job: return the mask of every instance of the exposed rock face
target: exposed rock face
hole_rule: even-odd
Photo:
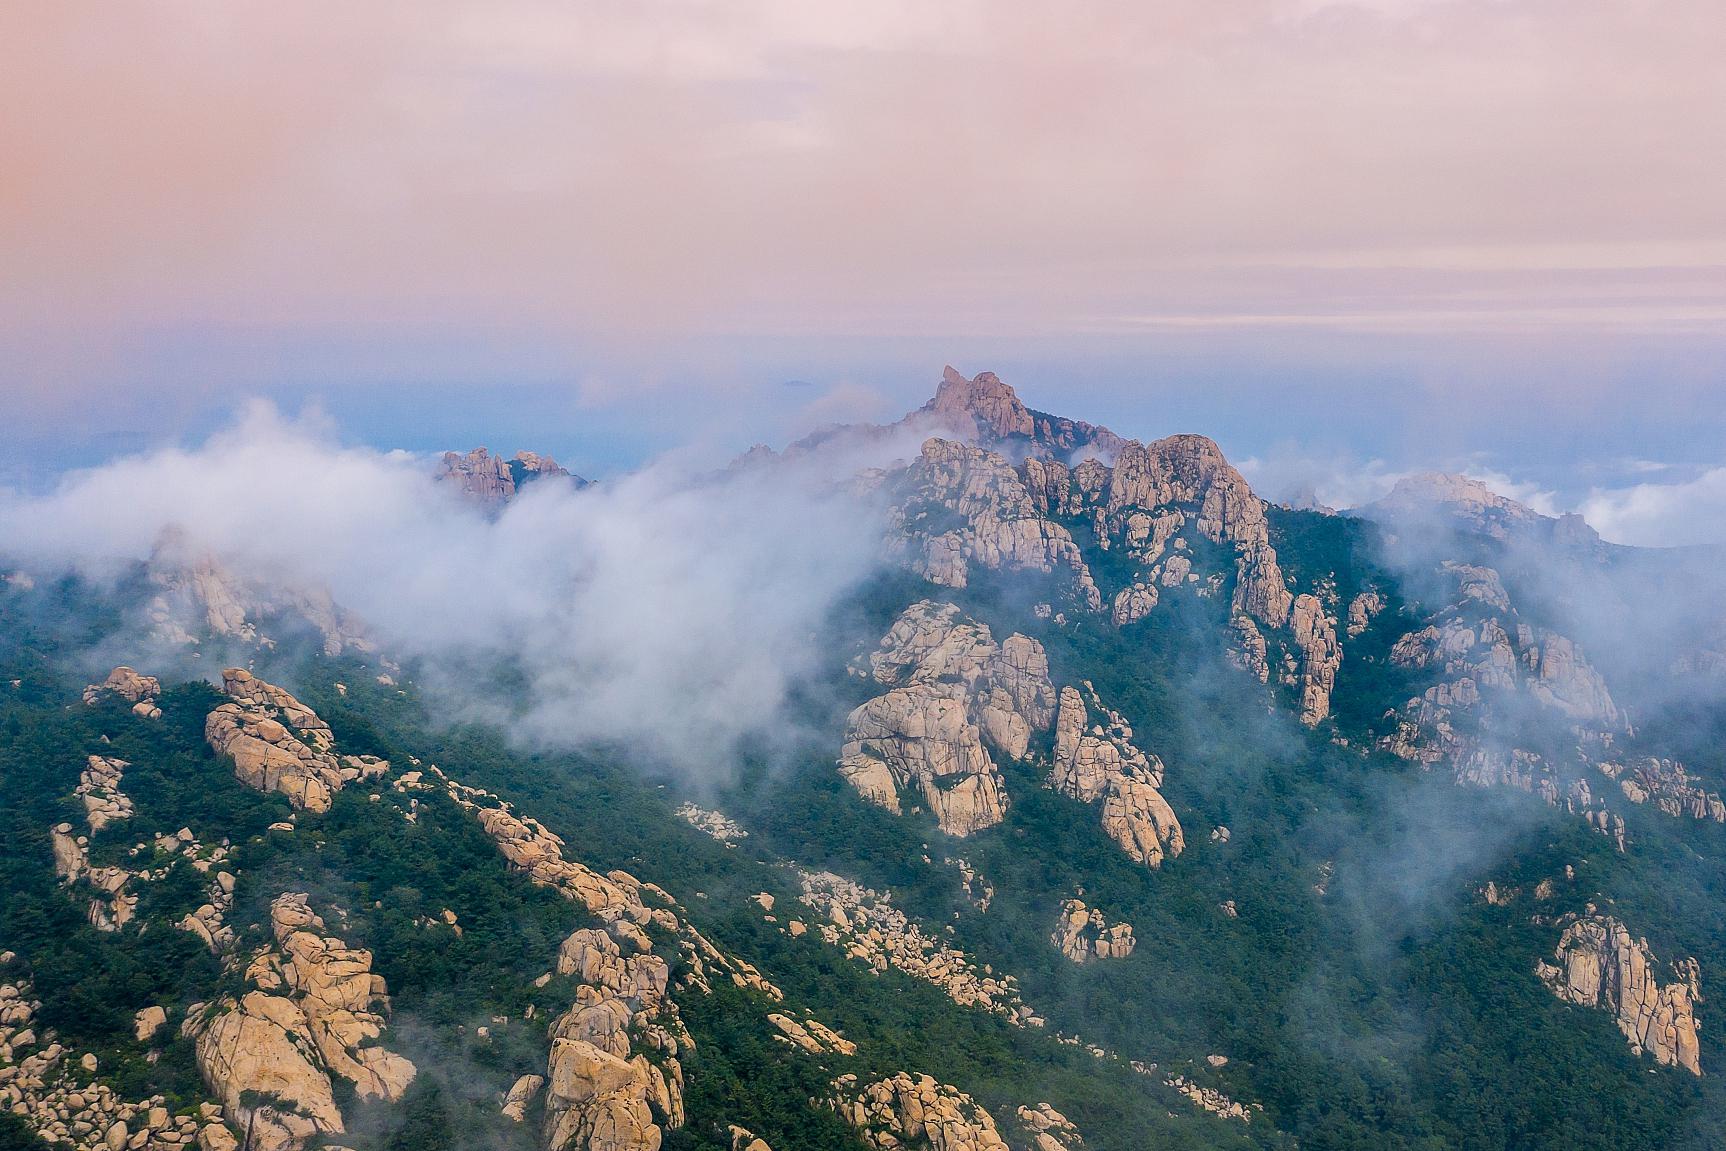
[[[1132,730],[1118,714],[1103,706],[1088,682],[1082,686],[1102,722],[1092,725],[1081,689],[1069,686],[1061,689],[1049,786],[1086,803],[1102,800],[1101,820],[1105,831],[1135,860],[1155,867],[1184,850],[1184,834],[1176,816],[1160,792],[1165,770],[1160,760],[1139,750],[1132,742]]]
[[[655,1151],[662,1139],[661,1123],[681,1127],[683,1076],[677,1053],[693,1045],[668,997],[669,965],[648,949],[650,942],[628,919],[619,919],[605,929],[580,929],[559,948],[558,973],[577,976],[581,983],[575,1004],[551,1025],[552,1044],[546,1072],[546,1146],[555,1149]],[[637,1043],[646,1050],[631,1054]]]
[[[109,824],[129,819],[134,811],[132,801],[120,791],[124,769],[130,764],[116,758],[91,755],[74,792],[83,802],[88,823],[92,832],[100,831]]]
[[[1336,674],[1342,660],[1342,650],[1336,638],[1335,623],[1324,612],[1322,603],[1315,595],[1303,594],[1293,600],[1290,624],[1294,642],[1301,655],[1298,684],[1301,722],[1308,726],[1315,726],[1329,716]]]
[[[1178,435],[1146,444],[1123,440],[1111,466],[1092,459],[1070,469],[1056,460],[1026,461],[1026,486],[1037,514],[1089,517],[1100,547],[1120,547],[1147,569],[1158,562],[1171,540],[1185,547],[1175,534],[1190,521],[1200,537],[1234,547],[1237,582],[1233,602],[1234,612],[1275,628],[1284,625],[1293,602],[1269,538],[1264,505],[1212,440],[1200,436]],[[1155,574],[1166,588],[1187,580],[1192,570],[1191,557],[1177,556]],[[1116,616],[1130,623],[1149,609],[1144,599],[1119,601]]]
[[[1455,600],[1440,609],[1422,629],[1403,635],[1393,646],[1389,657],[1396,666],[1433,673],[1439,681],[1392,714],[1396,728],[1379,742],[1387,751],[1428,766],[1449,764],[1458,782],[1478,786],[1509,786],[1540,793],[1550,804],[1564,803],[1602,831],[1617,835],[1623,824],[1581,778],[1528,747],[1563,736],[1575,742],[1578,761],[1589,763],[1629,726],[1601,679],[1572,640],[1520,620],[1496,570],[1449,562],[1440,570],[1454,583]]]
[[[220,564],[215,557],[197,550],[181,532],[165,532],[148,562],[149,581],[155,592],[144,610],[152,636],[166,643],[193,646],[205,635],[270,648],[276,641],[260,630],[266,620],[313,631],[320,637],[325,655],[334,656],[349,650],[370,651],[374,647],[362,622],[334,603],[326,588],[285,584],[268,579],[249,578]]]
[[[850,1056],[856,1053],[856,1045],[812,1017],[801,1022],[781,1013],[770,1013],[766,1018],[778,1030],[780,1038],[807,1053],[817,1055],[832,1053]]]
[[[451,450],[443,454],[436,477],[439,482],[456,484],[463,495],[482,505],[499,506],[514,496],[516,489],[515,481],[504,458],[492,456],[485,447],[477,447],[464,455]]]
[[[955,606],[919,601],[901,615],[870,659],[873,679],[891,689],[852,711],[839,763],[840,773],[869,801],[899,813],[901,789],[916,788],[944,831],[960,837],[1001,822],[1008,801],[989,747],[1013,760],[1025,756],[1032,732],[1047,729],[1053,714],[1053,696],[1045,653],[1038,642],[1015,633],[998,646],[987,627],[963,617]]]
[[[166,1023],[166,1012],[161,1006],[151,1006],[134,1013],[134,1032],[136,1040],[141,1043],[149,1042]]]
[[[1045,1101],[1034,1108],[1023,1106],[1017,1107],[1016,1118],[1031,1137],[1031,1151],[1076,1151],[1084,1144],[1076,1125]]]
[[[1350,638],[1355,638],[1365,633],[1374,618],[1383,611],[1385,605],[1382,597],[1377,591],[1369,590],[1356,595],[1350,602],[1347,615],[1346,635]]]
[[[1624,796],[1635,804],[1653,803],[1655,807],[1669,815],[1726,823],[1726,805],[1718,791],[1712,790],[1690,775],[1684,765],[1668,759],[1646,757],[1627,764],[1604,762],[1598,765],[1600,771],[1617,781]]]
[[[748,831],[735,821],[718,811],[705,809],[686,801],[676,809],[675,814],[689,824],[728,846],[734,846],[748,835]]]
[[[527,1108],[538,1095],[545,1081],[543,1076],[532,1074],[522,1074],[512,1085],[502,1100],[500,1108],[502,1115],[518,1123],[524,1121]]]
[[[834,1082],[837,1096],[832,1105],[871,1147],[886,1151],[904,1148],[928,1148],[932,1151],[1009,1151],[987,1111],[955,1087],[942,1084],[925,1075],[900,1074],[860,1087],[855,1076],[844,1076]]]
[[[229,1151],[237,1145],[221,1121],[221,1108],[205,1104],[204,1119],[172,1115],[160,1094],[135,1103],[116,1094],[108,1084],[93,1081],[96,1065],[93,1054],[76,1061],[51,1032],[38,1030],[36,1015],[42,1004],[34,999],[29,981],[0,982],[0,1108],[22,1120],[48,1145],[82,1151],[170,1151],[198,1145],[214,1151]],[[10,960],[10,952],[0,954],[0,965]]]
[[[1108,924],[1101,910],[1088,908],[1080,899],[1069,899],[1064,902],[1051,940],[1067,959],[1080,964],[1090,959],[1123,958],[1131,954],[1135,944],[1131,925],[1124,923]]]
[[[198,1032],[195,1050],[204,1080],[238,1122],[251,1132],[251,1145],[263,1151],[293,1151],[319,1135],[344,1131],[328,1077],[316,1065],[302,1016],[289,1000],[253,991],[231,1004]],[[247,1107],[242,1100],[256,1100]]]
[[[478,447],[464,454],[451,451],[443,453],[435,478],[438,482],[456,485],[464,496],[483,507],[494,510],[512,500],[523,487],[538,480],[556,477],[567,479],[577,486],[585,486],[586,482],[558,465],[554,459],[529,451],[518,452],[511,460],[491,455],[485,447]]]
[[[91,866],[88,859],[89,838],[79,834],[70,823],[61,823],[50,829],[50,840],[55,862],[56,872],[64,884],[75,885],[82,881],[87,882],[90,899],[88,907],[88,921],[99,930],[113,932],[134,921],[139,897],[130,884],[138,876],[128,868],[117,866]]]
[[[339,756],[333,753],[333,737],[326,723],[287,691],[264,682],[243,669],[233,668],[224,671],[224,689],[234,702],[219,705],[206,719],[206,738],[215,752],[232,757],[237,777],[257,790],[282,792],[294,807],[315,812],[329,811],[332,795],[348,782],[387,772],[388,764],[373,757]]]
[[[371,952],[351,947],[330,935],[303,895],[289,893],[275,899],[270,913],[280,956],[264,955],[247,974],[262,990],[287,994],[300,1008],[325,1067],[353,1083],[360,1098],[399,1099],[416,1072],[412,1063],[375,1045],[382,1033],[389,999],[383,977],[371,973]]]
[[[731,1151],[773,1151],[766,1141],[759,1138],[746,1128],[734,1124],[729,1126],[728,1133],[731,1137]]]
[[[1066,454],[1085,447],[1106,454],[1116,452],[1124,441],[1106,428],[1027,409],[1013,389],[991,372],[984,372],[969,380],[949,365],[933,399],[901,422],[901,427],[925,428],[986,445],[1012,441]]]
[[[982,448],[949,440],[931,439],[924,444],[919,458],[894,480],[895,501],[889,515],[889,544],[911,568],[937,584],[958,588],[967,587],[971,565],[993,570],[1071,573],[1074,596],[1089,610],[1101,609],[1101,596],[1080,551],[1067,528],[1042,516],[1017,472],[1007,458]]]
[[[1270,673],[1268,645],[1262,633],[1253,620],[1244,615],[1236,615],[1231,622],[1236,634],[1236,641],[1229,654],[1232,663],[1253,675],[1262,683],[1268,682]]]
[[[1204,1086],[1184,1076],[1176,1075],[1166,1079],[1165,1084],[1183,1094],[1194,1106],[1223,1118],[1250,1123],[1252,1118],[1252,1110],[1231,1098],[1223,1092],[1214,1088]],[[1211,1061],[1222,1057],[1212,1056]],[[1254,1104],[1253,1108],[1260,1108],[1259,1104]]]
[[[1020,999],[1012,976],[990,974],[978,969],[964,953],[947,945],[896,909],[886,896],[835,874],[802,872],[802,901],[826,920],[816,928],[823,940],[879,973],[892,969],[936,985],[960,1006],[974,1006],[1008,1017],[1012,1022],[1040,1026],[1042,1022]]]
[[[922,410],[938,418],[947,426],[967,439],[995,441],[1012,437],[1030,438],[1035,434],[1036,426],[1031,414],[1012,389],[991,372],[984,372],[969,380],[949,365],[934,397]]]
[[[351,1081],[360,1096],[397,1100],[415,1076],[413,1063],[377,1045],[389,999],[382,978],[371,972],[371,954],[332,937],[303,894],[286,893],[272,903],[271,922],[276,946],[261,953],[246,971],[255,988],[236,1000],[225,1000],[206,1017],[190,1016],[187,1021],[204,1081],[240,1127],[250,1132],[249,1146],[268,1151],[291,1151],[318,1136],[343,1132],[343,1119],[333,1097],[332,1074]]]
[[[141,675],[131,668],[123,665],[113,668],[103,683],[88,685],[83,694],[84,704],[95,704],[104,694],[111,693],[133,703],[133,712],[145,718],[158,718],[162,711],[155,703],[161,692],[159,679]]]
[[[618,869],[602,875],[563,854],[563,839],[494,794],[459,783],[432,766],[424,773],[441,781],[450,799],[475,817],[507,860],[534,881],[585,907],[604,925],[575,930],[560,946],[556,970],[579,980],[576,1001],[551,1027],[552,1043],[545,1076],[545,1143],[551,1151],[657,1151],[665,1130],[684,1124],[681,1054],[694,1046],[672,998],[670,965],[655,952],[651,929],[674,936],[684,959],[678,987],[709,991],[715,974],[727,974],[734,984],[778,1002],[784,994],[747,962],[722,952],[676,913],[676,903],[666,891]]]
[[[963,441],[930,440],[914,463],[887,474],[883,486],[890,499],[889,550],[932,582],[963,588],[976,568],[1071,572],[1073,594],[1082,610],[1106,611],[1115,626],[1128,627],[1144,619],[1179,588],[1203,597],[1229,593],[1236,643],[1231,654],[1238,664],[1268,683],[1272,664],[1295,660],[1290,676],[1304,721],[1313,726],[1327,717],[1341,650],[1335,621],[1320,609],[1291,620],[1295,599],[1271,541],[1265,505],[1211,439],[1181,434],[1146,444],[1030,411],[1004,383],[986,373],[970,381],[950,370],[935,400],[902,423],[906,427],[938,427]],[[1091,546],[1130,558],[1137,570],[1106,591],[1098,586],[1085,552]],[[1063,458],[1081,443],[1099,454],[1074,465]],[[1195,548],[1200,539],[1224,547],[1222,564],[1214,549]],[[1359,606],[1370,617],[1371,600]]]
[[[1111,613],[1111,621],[1118,627],[1124,627],[1148,616],[1159,600],[1156,585],[1139,582],[1121,589],[1114,598]]]
[[[1555,953],[1558,964],[1537,963],[1537,974],[1556,996],[1566,1001],[1610,1011],[1636,1053],[1649,1052],[1660,1065],[1675,1065],[1700,1076],[1699,1047],[1692,1003],[1701,999],[1698,989],[1699,969],[1693,958],[1675,965],[1676,981],[1662,986],[1655,974],[1657,965],[1644,940],[1632,938],[1624,924],[1613,918],[1591,914],[1566,925]]]

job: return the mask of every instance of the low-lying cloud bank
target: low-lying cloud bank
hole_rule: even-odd
[[[1439,465],[1436,470],[1457,472],[1479,481],[1492,490],[1550,518],[1576,511],[1608,542],[1648,548],[1726,545],[1726,466],[1688,469],[1643,461],[1624,461],[1606,466],[1619,480],[1564,494],[1549,486],[1473,460]],[[1262,455],[1243,458],[1238,467],[1264,498],[1303,506],[1314,504],[1346,509],[1359,508],[1385,496],[1398,481],[1428,469],[1396,466],[1378,457],[1362,462],[1305,454],[1291,446]],[[1639,473],[1659,478],[1635,478]]]
[[[440,678],[488,672],[501,660],[514,662],[527,688],[513,721],[526,734],[565,745],[616,741],[675,766],[697,771],[724,755],[743,734],[773,722],[791,688],[819,655],[810,637],[843,594],[873,570],[879,535],[873,506],[835,480],[862,461],[796,461],[714,474],[669,458],[585,491],[553,482],[534,483],[494,517],[467,503],[451,485],[433,483],[428,462],[408,455],[340,445],[328,427],[288,419],[261,405],[199,447],[151,452],[71,475],[46,497],[0,496],[0,550],[12,564],[113,578],[150,556],[167,531],[183,532],[188,549],[208,553],[239,577],[328,590],[337,603],[360,616],[392,654],[423,657]]]

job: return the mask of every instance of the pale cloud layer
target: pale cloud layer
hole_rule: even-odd
[[[42,574],[70,568],[106,580],[151,557],[170,531],[192,558],[208,554],[233,575],[277,587],[326,590],[396,657],[423,657],[430,687],[459,686],[438,700],[450,709],[497,709],[522,736],[570,744],[615,743],[684,771],[705,772],[728,760],[745,734],[793,735],[780,711],[789,693],[813,674],[822,653],[809,641],[844,594],[875,570],[881,527],[876,508],[834,481],[887,456],[805,459],[773,468],[712,473],[681,457],[662,459],[609,483],[580,490],[548,480],[533,485],[492,518],[433,480],[430,460],[341,445],[324,421],[291,421],[258,404],[237,423],[191,448],[154,451],[67,475],[53,491],[34,497],[0,491],[0,561]],[[874,452],[900,452],[905,444],[881,443]]]
[[[1690,479],[1664,483],[1648,482],[1615,489],[1599,489],[1590,494],[1578,510],[1608,539],[1627,544],[1653,546],[1719,544],[1726,541],[1726,467],[1711,468]]]

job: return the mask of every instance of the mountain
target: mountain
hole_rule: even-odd
[[[590,482],[559,466],[551,457],[524,450],[507,460],[493,455],[483,446],[464,453],[449,451],[443,453],[436,475],[438,482],[452,485],[474,503],[493,510],[507,503],[529,484],[545,479],[558,479],[579,488]]]
[[[1155,1148],[1637,1149],[1726,1147],[1726,1034],[1714,1017],[1726,935],[1726,692],[1669,637],[1718,634],[1718,600],[1681,594],[1695,559],[1605,545],[1579,520],[1546,518],[1466,477],[1417,476],[1355,514],[1270,505],[1204,435],[1137,439],[1029,407],[998,376],[945,369],[931,400],[892,425],[830,428],[779,451],[754,450],[711,485],[747,480],[748,517],[785,540],[813,525],[763,494],[809,483],[852,502],[836,528],[870,557],[804,638],[783,701],[713,772],[664,763],[644,737],[561,741],[522,702],[536,676],[574,677],[550,648],[413,648],[336,597],[178,538],[116,580],[5,563],[0,635],[0,1147],[453,1149],[1062,1151]],[[437,475],[508,532],[540,525],[519,490],[568,474],[545,458],[479,451],[445,455]],[[628,547],[689,522],[652,503],[579,545]],[[582,617],[613,649],[670,642],[664,618]],[[648,723],[711,722],[710,701],[659,690]],[[593,557],[562,555],[569,595]],[[689,568],[743,562],[715,548]],[[557,499],[595,500],[572,476]]]
[[[1429,517],[1467,531],[1501,541],[1513,539],[1538,540],[1575,548],[1598,547],[1601,543],[1598,533],[1576,512],[1556,517],[1546,516],[1513,499],[1498,494],[1480,480],[1463,475],[1440,473],[1424,473],[1399,479],[1387,495],[1361,509],[1359,514],[1395,524]]]

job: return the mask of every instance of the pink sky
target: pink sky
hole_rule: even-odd
[[[261,325],[440,320],[524,322],[577,332],[1006,330],[1265,325],[1431,330],[1600,324],[1689,330],[1726,327],[1726,7],[1712,0],[1376,0],[1160,0],[1156,3],[647,3],[13,5],[0,44],[0,301],[8,330],[218,321]]]
[[[637,394],[627,365],[719,389],[747,370],[686,349],[732,337],[797,349],[877,341],[922,364],[918,389],[947,358],[993,368],[996,343],[1028,361],[1091,341],[1184,340],[1187,350],[1283,339],[1347,362],[1354,340],[1394,367],[1398,344],[1520,348],[1478,387],[1534,378],[1546,399],[1607,387],[1526,349],[1587,339],[1726,344],[1726,5],[1714,0],[1114,0],[1092,3],[735,0],[719,3],[90,3],[24,0],[6,10],[0,62],[0,386],[35,420],[86,420],[97,397],[137,418],[142,382],[156,418],[267,374],[311,370],[282,347],[320,343],[319,380],[413,378],[446,362],[510,385],[521,347],[554,348],[542,375],[566,374],[586,407]],[[827,386],[855,376],[843,359],[813,353],[785,369]],[[1694,395],[1726,357],[1666,364]],[[1417,373],[1421,391],[1478,386],[1429,363]],[[585,363],[596,348],[613,368],[603,380]]]

